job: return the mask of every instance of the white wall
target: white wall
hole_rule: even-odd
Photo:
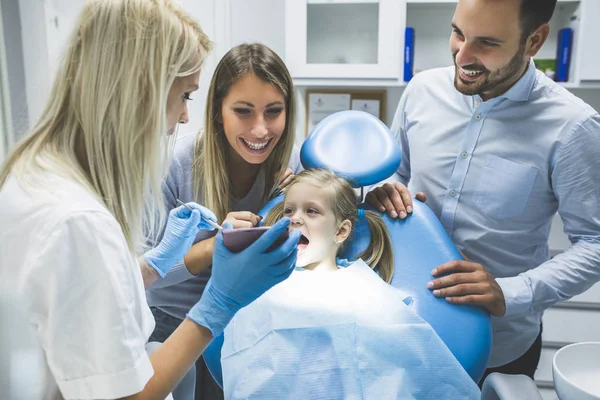
[[[199,90],[192,94],[193,101],[188,102],[189,122],[185,125],[180,125],[178,129],[178,134],[195,133],[200,131],[204,122],[204,114],[206,103],[206,98],[211,78],[217,63],[220,58],[226,51],[224,42],[225,38],[223,34],[219,33],[217,28],[222,27],[225,23],[226,14],[224,14],[223,3],[219,4],[212,0],[182,0],[181,2],[186,10],[195,18],[197,19],[202,29],[206,33],[213,43],[213,50],[205,61],[200,77]]]
[[[213,50],[206,61],[200,77],[200,89],[191,97],[195,100],[188,104],[191,121],[187,124],[179,127],[179,134],[198,132],[203,126],[207,94],[211,79],[218,62],[231,47],[244,42],[261,42],[270,47],[283,58],[285,43],[285,36],[279,33],[284,31],[283,19],[284,7],[284,0],[182,0],[183,7],[198,20],[203,30],[209,37],[213,43]]]
[[[30,129],[41,113],[47,98],[50,88],[50,77],[48,71],[49,62],[48,53],[48,49],[46,41],[46,20],[44,7],[41,1],[31,0],[19,0],[21,30],[23,49],[24,70],[26,83],[26,88],[25,92],[27,100],[28,116],[28,129]]]
[[[2,20],[7,68],[8,70],[8,85],[12,124],[14,137],[18,138],[24,134],[28,128],[27,97],[25,93],[26,87],[23,58],[23,49],[21,37],[21,28],[18,3],[14,0],[1,0]]]
[[[258,42],[262,43],[268,46],[278,54],[283,60],[285,55],[285,0],[231,0],[231,47],[241,43]]]

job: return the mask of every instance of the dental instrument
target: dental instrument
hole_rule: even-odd
[[[203,216],[201,216],[203,220],[215,228],[220,230],[224,229],[220,225],[208,219]],[[179,204],[184,206],[191,211],[195,210],[189,206],[185,203],[179,199],[176,199],[176,200]]]

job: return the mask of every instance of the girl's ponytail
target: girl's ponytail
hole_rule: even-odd
[[[358,256],[366,262],[366,263],[379,273],[380,276],[385,282],[390,283],[392,279],[394,271],[394,262],[391,241],[385,224],[382,218],[375,212],[367,210],[364,211],[364,217],[361,218],[363,209],[359,209],[357,221],[359,223],[363,221],[367,221],[370,230],[371,238],[370,242],[366,250]]]

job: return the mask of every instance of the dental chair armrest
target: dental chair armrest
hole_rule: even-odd
[[[536,385],[530,378],[525,375],[510,375],[495,372],[489,375],[483,383],[481,399],[484,400],[543,400],[543,399]]]

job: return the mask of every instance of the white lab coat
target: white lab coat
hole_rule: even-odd
[[[119,224],[97,199],[80,185],[51,173],[44,173],[41,178],[44,185],[39,185],[32,194],[27,192],[12,175],[0,189],[0,281],[10,283],[20,297],[45,356],[45,369],[42,374],[45,399],[84,399],[111,399],[133,394],[142,390],[152,375],[153,369],[144,347],[154,327],[154,320],[147,305],[141,274],[135,255],[130,252]]]

